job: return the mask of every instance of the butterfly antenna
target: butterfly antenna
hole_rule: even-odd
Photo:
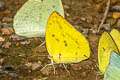
[[[63,66],[68,73],[70,73],[68,69],[67,68],[63,62]]]

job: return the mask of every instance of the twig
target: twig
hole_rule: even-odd
[[[109,13],[110,3],[112,1],[108,0],[105,12],[102,20],[98,28],[97,32],[98,34],[104,22],[107,17],[108,11]]]
[[[45,41],[43,41],[40,45],[39,47],[43,46],[45,43]]]

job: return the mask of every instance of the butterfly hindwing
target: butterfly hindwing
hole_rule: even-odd
[[[104,74],[105,71],[109,63],[109,60],[111,51],[113,51],[113,50],[117,52],[118,52],[118,49],[114,41],[110,35],[106,32],[104,32],[101,36],[99,41],[98,50],[98,58],[99,68],[102,74]]]

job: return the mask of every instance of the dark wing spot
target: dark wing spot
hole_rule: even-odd
[[[82,55],[84,56],[88,58],[86,55]]]
[[[54,8],[55,8],[55,5],[51,6]]]
[[[61,24],[57,21],[57,22],[59,25],[60,29],[62,29],[62,28]]]
[[[79,48],[78,46],[77,48]]]
[[[77,45],[78,44],[79,44],[77,40],[75,41]]]
[[[49,23],[49,25],[52,25],[52,23]]]
[[[53,35],[52,33],[52,37],[55,37],[54,33]]]
[[[105,48],[102,49],[105,51]]]
[[[67,43],[64,39],[65,46],[67,46]]]
[[[62,32],[62,36],[65,37],[65,36]]]
[[[59,40],[60,39],[56,38],[56,41],[59,42]]]
[[[59,60],[61,60],[61,56],[62,56],[60,52],[59,54]]]

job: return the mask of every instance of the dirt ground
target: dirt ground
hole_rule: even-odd
[[[113,28],[115,28],[120,29],[120,19],[119,21],[120,15],[114,15],[119,17],[117,17],[117,18],[113,16],[116,12],[120,14],[120,7],[119,9],[115,9],[114,7],[120,5],[120,0],[111,0],[110,10],[109,11],[106,19],[103,25],[107,25],[106,24],[110,25],[110,27],[108,26],[104,28],[103,26],[98,34],[96,31],[101,22],[106,8],[107,0],[62,0],[65,12],[65,18],[73,24],[77,29],[78,30],[85,35],[89,42],[91,49],[91,55],[89,59],[76,64],[66,64],[67,67],[70,73],[67,72],[62,65],[63,64],[59,64],[55,65],[56,69],[56,73],[54,76],[53,67],[51,66],[46,67],[43,71],[40,71],[42,67],[49,63],[50,63],[50,61],[47,56],[49,56],[48,55],[45,44],[41,47],[37,47],[44,41],[44,38],[28,38],[30,39],[23,37],[16,37],[13,28],[13,18],[17,11],[27,0],[0,0],[0,51],[0,80],[103,80],[103,75],[101,75],[99,70],[98,67],[97,54],[97,50],[99,38],[103,31],[108,31],[108,32]],[[4,5],[2,7],[1,1]]]

